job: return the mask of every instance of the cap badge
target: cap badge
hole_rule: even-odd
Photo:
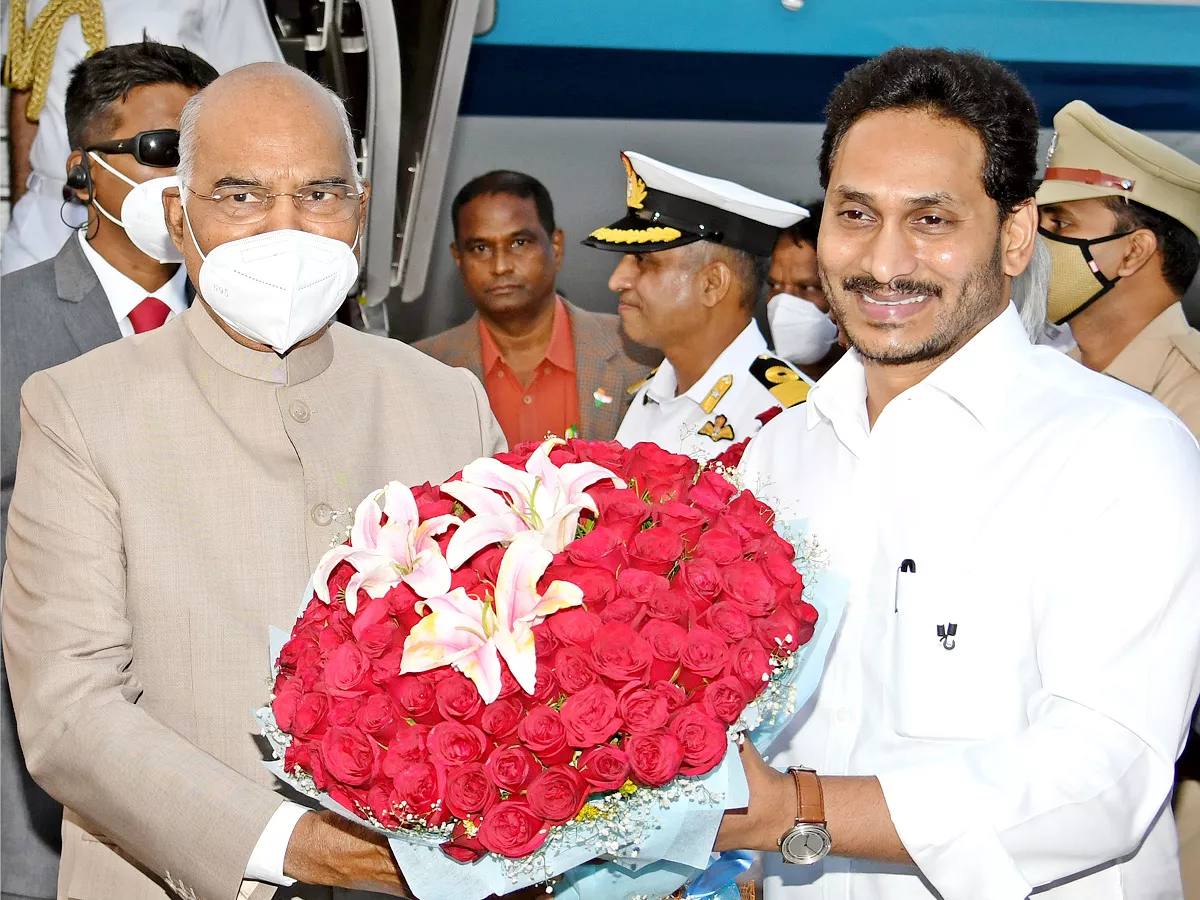
[[[644,181],[637,175],[628,157],[622,154],[622,160],[626,171],[627,179],[626,204],[630,209],[642,209],[647,195],[647,190]]]
[[[1054,130],[1047,152],[1047,166],[1049,166],[1057,148],[1059,137],[1057,130]]]

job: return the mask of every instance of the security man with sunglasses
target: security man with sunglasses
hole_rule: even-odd
[[[1156,141],[1104,117],[1078,99],[1057,112],[1054,120],[1056,135],[1045,176],[1037,195],[1041,233],[1052,256],[1048,317],[1054,324],[1069,324],[1077,345],[1070,354],[1092,370],[1103,372],[1153,396],[1170,409],[1200,438],[1200,332],[1188,325],[1180,302],[1200,267],[1200,165]]]
[[[179,116],[186,101],[218,77],[214,67],[184,48],[146,42],[108,47],[77,66],[66,94],[67,125],[72,145],[68,186],[87,211],[87,226],[71,236],[55,257],[0,277],[0,388],[0,563],[4,557],[8,510],[15,479],[20,431],[20,389],[29,376],[119,338],[155,328],[187,308],[190,291],[182,258],[167,235],[161,193],[171,183],[178,160]],[[28,778],[12,723],[11,703],[5,677],[0,745],[3,769],[1,818],[4,824],[4,900],[12,896],[41,899],[55,897],[58,864],[56,842],[62,810]]]

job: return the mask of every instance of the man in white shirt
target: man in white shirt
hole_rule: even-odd
[[[630,340],[661,351],[667,359],[645,380],[627,389],[634,395],[615,439],[628,447],[644,441],[705,461],[743,443],[780,409],[802,402],[811,382],[788,363],[771,355],[752,314],[765,289],[773,249],[780,232],[808,215],[805,209],[731,183],[664,164],[636,152],[621,154],[626,170],[626,216],[612,225],[595,230],[584,242],[588,246],[624,254],[608,284],[620,297],[619,312],[623,329]]]
[[[828,554],[830,570],[850,580],[848,604],[820,691],[768,753],[773,765],[815,769],[782,775],[746,751],[752,799],[748,811],[727,816],[717,845],[767,851],[766,899],[1020,900],[1033,892],[1054,900],[1178,900],[1182,895],[1169,793],[1196,693],[1200,636],[1200,450],[1182,423],[1155,401],[1029,341],[1009,300],[1010,280],[1028,264],[1034,242],[1037,114],[1025,88],[998,64],[974,55],[898,48],[853,70],[831,98],[820,166],[827,197],[818,256],[826,289],[853,349],[814,387],[805,405],[780,416],[753,439],[743,462],[748,484],[779,504],[780,516],[803,519]]]
[[[78,194],[89,212],[89,223],[51,259],[0,278],[4,301],[0,321],[0,563],[3,559],[3,532],[14,482],[20,433],[19,394],[23,382],[36,371],[51,367],[120,337],[156,327],[187,308],[187,274],[180,262],[161,263],[133,245],[120,217],[146,247],[161,256],[167,237],[160,195],[138,190],[141,208],[125,201],[134,190],[123,179],[138,183],[175,174],[180,110],[189,98],[218,75],[203,59],[184,49],[150,42],[110,47],[79,64],[66,94]],[[4,900],[13,897],[53,898],[56,894],[57,840],[61,812],[25,775],[20,749],[10,726],[11,707],[4,684],[2,748],[2,791]],[[85,149],[100,145],[111,147],[125,139],[127,153]],[[157,204],[158,247],[145,243],[154,238],[153,215]]]
[[[37,83],[13,86],[9,124],[14,156],[14,171],[22,183],[13,185],[15,204],[0,247],[0,275],[52,258],[84,218],[84,211],[74,204],[63,204],[65,164],[70,148],[64,99],[72,71],[88,52],[111,46],[138,42],[146,35],[159,42],[188,48],[211,63],[220,73],[254,61],[281,61],[282,56],[261,0],[171,0],[165,3],[142,0],[93,0],[71,6],[73,14],[64,22],[56,18],[50,0],[31,0],[22,4],[24,23],[8,20],[10,2],[3,2],[1,35],[14,28],[29,28],[21,47],[33,57],[27,66],[46,78],[44,104],[31,121],[25,114]],[[2,41],[11,55],[16,46],[4,35]],[[95,22],[101,23],[98,36],[91,33]],[[100,45],[91,47],[85,35],[91,36]],[[57,24],[62,29],[55,35],[51,33]],[[12,59],[11,71],[20,68]],[[50,61],[39,58],[52,53]]]

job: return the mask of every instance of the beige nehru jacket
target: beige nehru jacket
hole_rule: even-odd
[[[1189,326],[1179,302],[1164,311],[1140,332],[1118,355],[1103,372],[1108,375],[1148,393],[1176,414],[1196,436],[1200,439],[1200,332]],[[1071,350],[1072,357],[1079,359],[1078,348]]]
[[[36,780],[68,808],[59,896],[81,900],[160,900],[165,885],[184,897],[235,900],[252,849],[280,800],[262,760],[251,712],[269,698],[268,625],[291,627],[310,573],[347,520],[335,517],[393,478],[411,484],[446,478],[468,461],[503,449],[503,439],[478,380],[401,344],[335,325],[317,341],[282,358],[237,345],[199,304],[156,331],[120,340],[30,378],[22,390],[22,438],[11,506],[2,599],[4,651],[25,758]]]

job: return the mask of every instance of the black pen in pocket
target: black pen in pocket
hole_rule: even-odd
[[[901,563],[899,567],[894,592],[894,613],[898,613],[898,599],[900,591],[900,582],[901,576],[908,574],[915,575],[916,571],[915,561],[910,558],[905,558]]]

